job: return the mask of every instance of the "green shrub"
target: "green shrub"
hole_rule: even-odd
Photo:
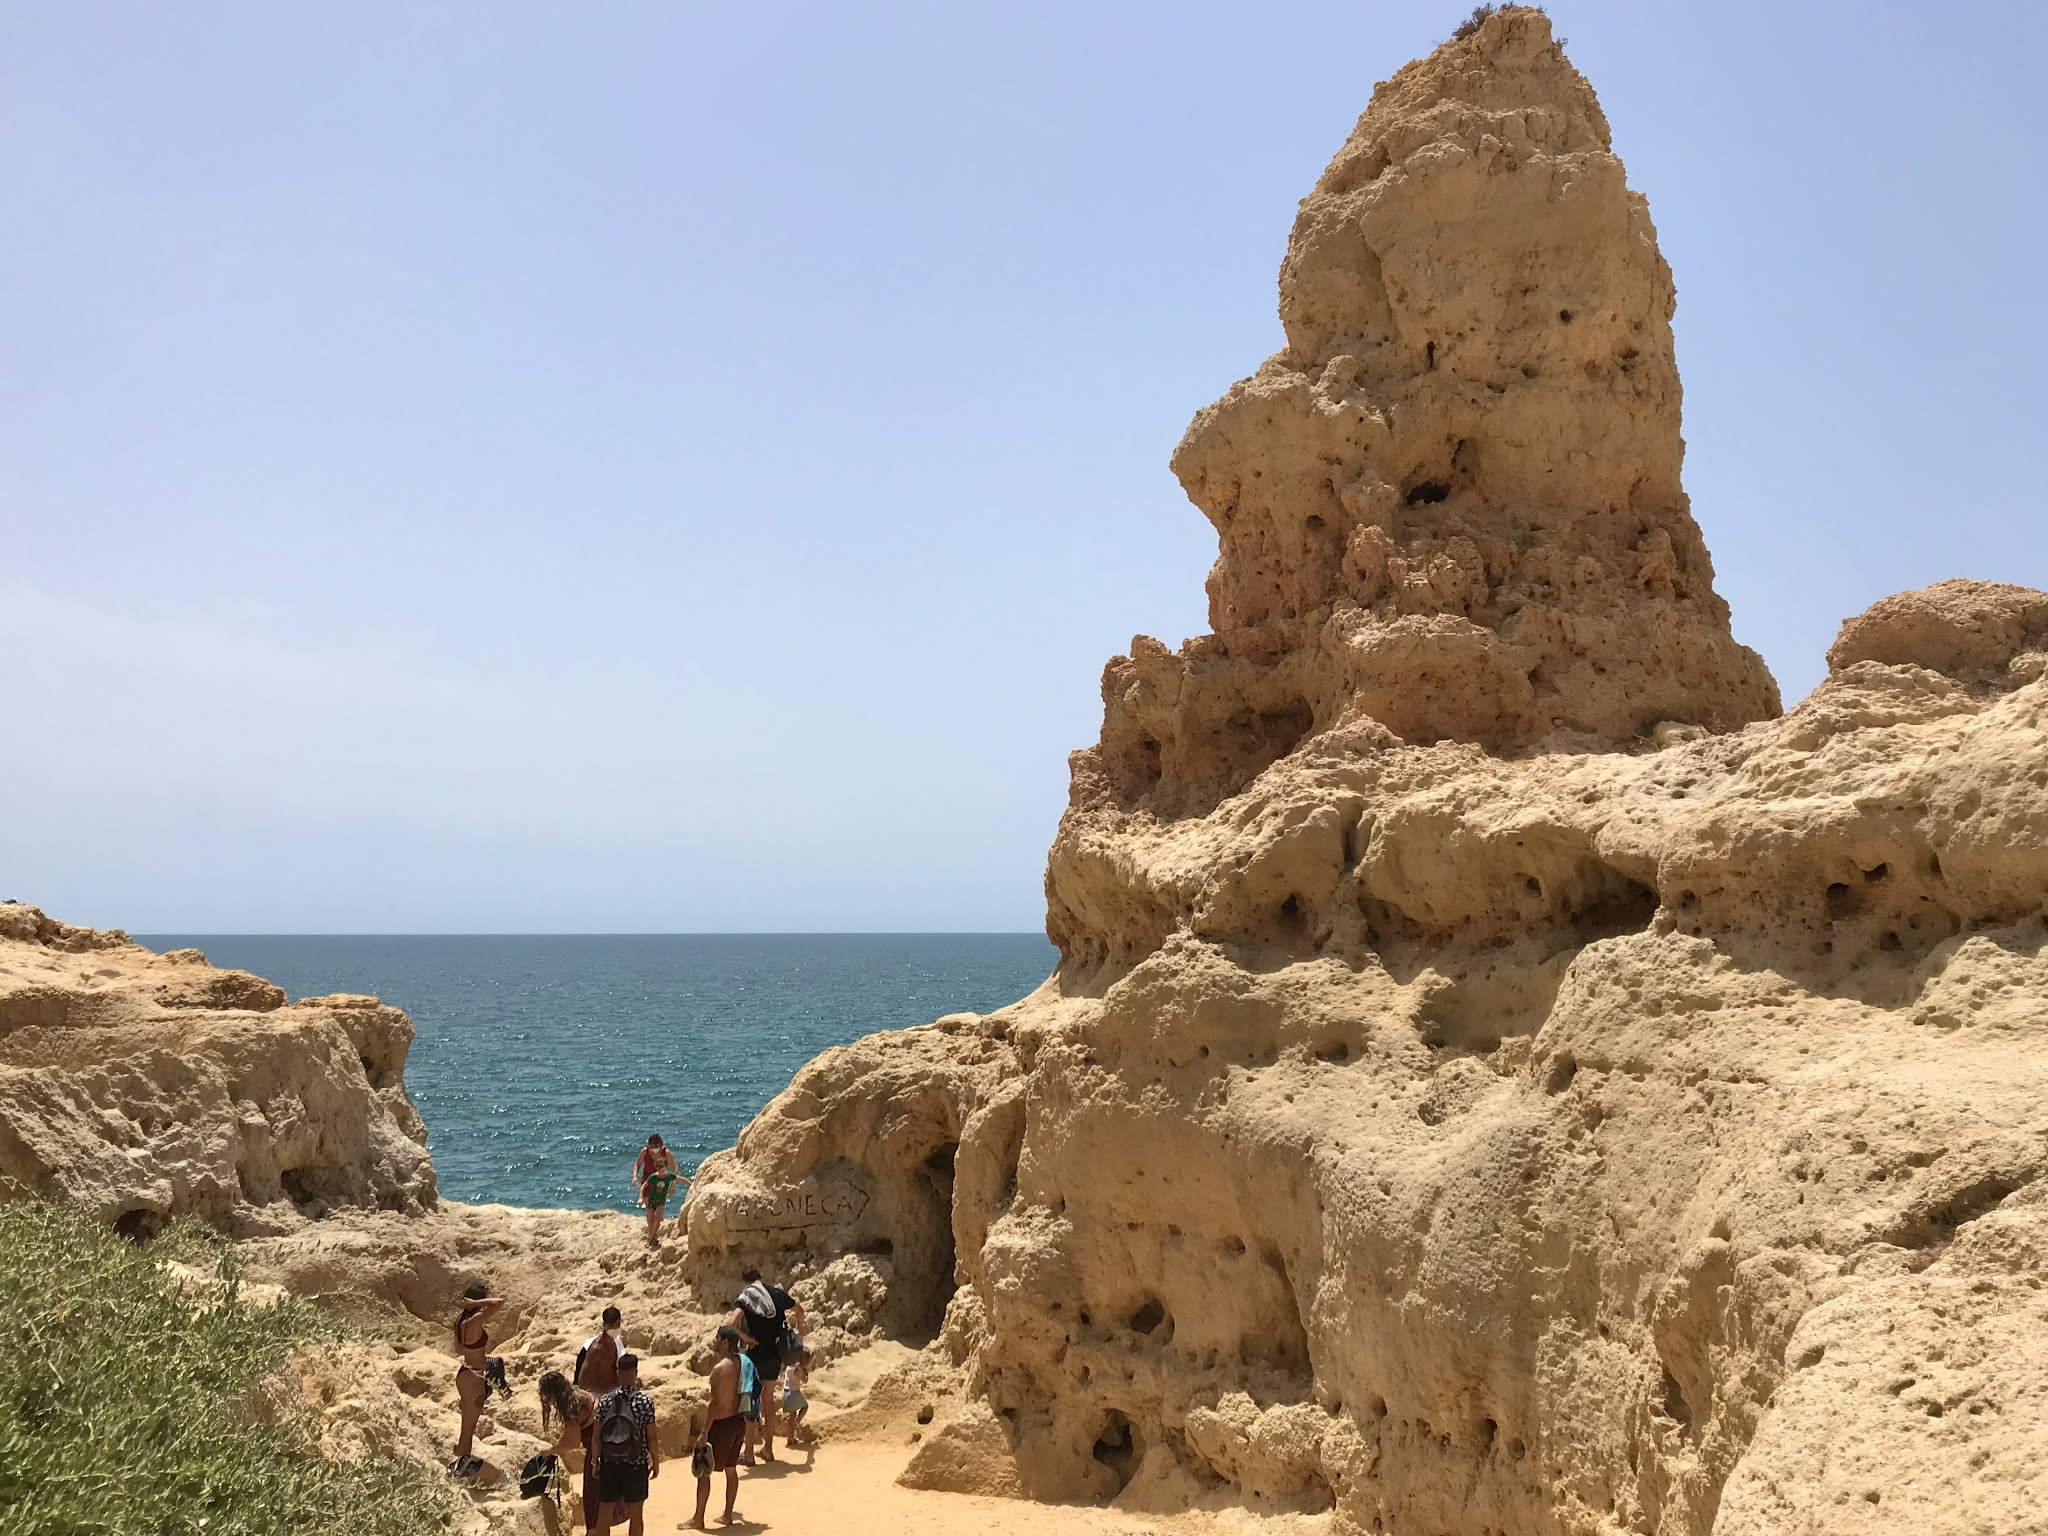
[[[1462,40],[1473,35],[1493,16],[1503,11],[1524,10],[1542,13],[1544,8],[1539,4],[1518,3],[1514,0],[1504,4],[1485,3],[1477,5],[1467,18],[1455,28],[1452,37],[1457,40]]]
[[[303,1302],[256,1308],[239,1300],[230,1254],[199,1227],[181,1224],[145,1247],[126,1241],[78,1213],[32,1201],[0,1203],[0,1531],[12,1536],[404,1536],[442,1529],[452,1508],[444,1485],[418,1469],[377,1461],[331,1466],[314,1454],[313,1427],[303,1415],[265,1423],[255,1407],[259,1385],[300,1344],[341,1335],[340,1325]],[[170,1257],[219,1264],[227,1285],[212,1295],[186,1296],[161,1266]]]

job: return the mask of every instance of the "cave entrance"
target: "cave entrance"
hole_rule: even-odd
[[[145,1208],[135,1208],[122,1213],[114,1222],[114,1229],[119,1236],[131,1242],[142,1243],[153,1239],[161,1233],[169,1219],[165,1213]]]
[[[1111,1471],[1116,1478],[1118,1493],[1127,1487],[1142,1461],[1142,1445],[1133,1425],[1125,1414],[1117,1410],[1110,1410],[1092,1451],[1093,1458]]]
[[[317,1217],[325,1214],[327,1203],[322,1191],[326,1182],[319,1170],[308,1168],[295,1168],[282,1171],[279,1176],[280,1188],[297,1210],[310,1217]]]
[[[934,1150],[919,1167],[932,1192],[937,1242],[935,1246],[928,1301],[919,1319],[919,1331],[928,1339],[937,1337],[956,1287],[957,1250],[954,1235],[953,1206],[958,1142],[946,1142]]]

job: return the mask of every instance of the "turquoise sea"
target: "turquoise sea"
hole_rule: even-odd
[[[987,1012],[1027,994],[1051,972],[1057,954],[1041,934],[938,935],[322,936],[137,935],[151,949],[198,946],[214,964],[264,975],[296,997],[339,992],[371,993],[410,1012],[417,1030],[406,1081],[426,1121],[442,1194],[457,1200],[630,1210],[629,1166],[650,1130],[664,1134],[687,1172],[734,1136],[801,1064],[827,1047],[880,1030],[912,1026],[958,1010]]]

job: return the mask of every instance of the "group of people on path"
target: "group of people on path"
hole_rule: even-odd
[[[473,1477],[483,1464],[473,1454],[474,1429],[492,1389],[510,1396],[502,1362],[489,1354],[488,1316],[503,1303],[478,1282],[465,1289],[463,1311],[454,1331],[459,1361],[456,1383],[460,1422],[456,1457],[449,1470],[459,1477]],[[650,1134],[633,1165],[630,1180],[647,1214],[646,1242],[650,1248],[658,1248],[668,1200],[679,1182],[686,1190],[693,1180],[681,1173],[679,1164],[659,1133]]]
[[[691,1450],[697,1497],[693,1528],[704,1530],[715,1473],[725,1476],[724,1525],[735,1522],[739,1468],[776,1460],[773,1443],[781,1420],[787,1416],[786,1444],[807,1435],[809,1353],[801,1337],[809,1325],[804,1310],[789,1292],[748,1267],[729,1316],[714,1331],[707,1414],[693,1425]],[[622,1312],[614,1304],[602,1311],[599,1330],[579,1350],[572,1373],[550,1370],[538,1382],[543,1434],[554,1436],[549,1452],[529,1463],[522,1475],[522,1491],[540,1492],[551,1479],[556,1459],[579,1447],[583,1452],[582,1497],[586,1530],[604,1536],[621,1520],[631,1536],[642,1536],[644,1506],[661,1466],[654,1402],[640,1387],[638,1358],[625,1344]],[[467,1287],[453,1328],[460,1362],[455,1377],[462,1424],[453,1474],[471,1478],[483,1465],[471,1450],[478,1416],[492,1389],[510,1395],[502,1361],[489,1355],[488,1317],[504,1303],[479,1282]]]

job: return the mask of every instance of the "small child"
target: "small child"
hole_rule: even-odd
[[[804,1424],[809,1404],[803,1388],[807,1381],[811,1356],[809,1349],[799,1348],[794,1356],[786,1363],[780,1379],[780,1407],[788,1422],[784,1437],[793,1444],[801,1439],[808,1444],[809,1436]]]

